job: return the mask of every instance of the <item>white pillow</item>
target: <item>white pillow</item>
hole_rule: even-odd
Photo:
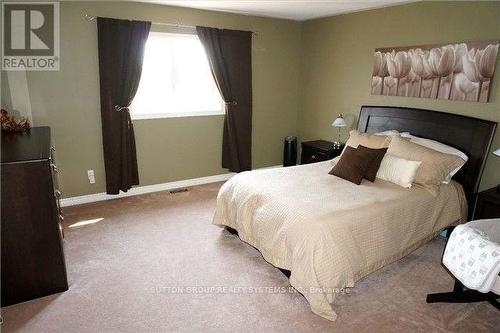
[[[398,131],[394,130],[386,130],[386,131],[374,133],[375,135],[384,136],[398,136],[401,134]]]
[[[374,133],[376,135],[394,136],[403,136],[405,134],[411,134],[408,132],[399,132],[396,130],[386,130],[386,131]]]
[[[454,175],[462,168],[465,163],[450,172],[442,182],[442,183],[447,184],[449,184],[451,181]]]
[[[414,136],[407,132],[401,134],[402,137],[410,138],[411,142],[427,147],[440,152],[457,156],[464,160],[463,164],[450,172],[442,183],[449,184],[452,178],[463,166],[467,162],[468,158],[466,154],[455,148],[434,140],[422,138],[420,137]]]
[[[397,157],[393,155],[389,154],[385,154],[378,171],[376,177],[396,184],[401,186],[405,188],[410,188],[415,178],[417,171],[422,161],[412,161]]]

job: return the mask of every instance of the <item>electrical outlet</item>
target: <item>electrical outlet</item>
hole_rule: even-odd
[[[88,169],[87,174],[90,184],[95,184],[95,175],[94,170],[89,170]]]

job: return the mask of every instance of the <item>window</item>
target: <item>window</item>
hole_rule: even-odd
[[[135,97],[130,108],[132,119],[145,119],[188,116],[215,115],[224,114],[224,106],[223,101],[213,79],[205,52],[201,43],[197,36],[192,34],[164,33],[150,32],[146,45],[141,80]]]

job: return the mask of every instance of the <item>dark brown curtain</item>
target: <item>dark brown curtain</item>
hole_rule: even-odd
[[[247,31],[239,31],[196,26],[197,33],[205,49],[216,84],[226,104],[226,109],[223,132],[222,167],[234,172],[251,170],[251,147],[252,125],[252,72],[251,53],[252,33]]]
[[[150,30],[151,22],[122,20],[97,17],[101,111],[103,144],[106,180],[106,190],[108,194],[118,194],[120,190],[127,191],[133,185],[139,184],[135,139],[133,126],[128,109],[136,93],[140,81],[145,45]]]

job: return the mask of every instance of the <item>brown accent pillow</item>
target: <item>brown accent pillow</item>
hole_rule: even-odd
[[[358,145],[362,145],[369,148],[379,149],[380,148],[388,148],[391,141],[391,136],[370,134],[368,133],[362,133],[356,130],[351,130],[349,138],[347,142],[346,141],[346,146],[350,146],[354,148],[358,148]]]
[[[427,189],[432,193],[436,195],[439,191],[439,187],[448,174],[459,166],[465,162],[457,156],[439,152],[430,148],[425,147],[415,143],[404,140],[398,137],[394,137],[388,149],[387,153],[409,160],[418,161],[422,162],[417,172],[414,182],[422,186]]]
[[[383,158],[388,148],[384,148],[376,149],[366,147],[362,145],[358,145],[358,150],[370,160],[369,166],[365,173],[364,178],[372,182],[374,182],[378,171],[380,167]]]
[[[360,184],[368,168],[371,161],[368,157],[359,150],[350,146],[347,146],[338,162],[329,173],[330,174],[344,179],[358,185]]]

